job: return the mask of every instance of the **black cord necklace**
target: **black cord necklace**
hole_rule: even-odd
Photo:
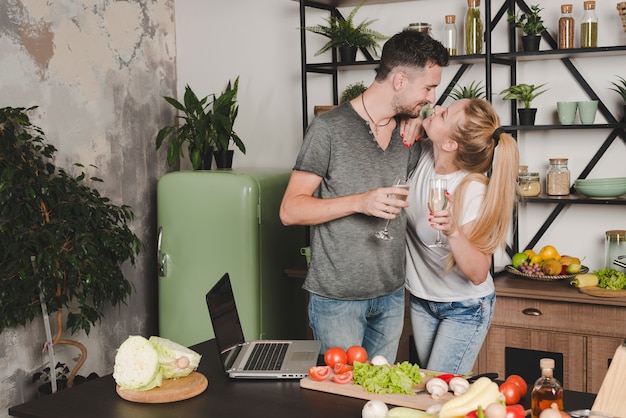
[[[362,104],[365,112],[371,122],[370,128],[373,124],[374,128],[375,135],[378,135],[378,128],[381,128],[386,126],[389,125],[393,118],[391,116],[386,123],[382,124],[376,124],[366,108],[364,100],[364,94],[361,95],[362,100]]]

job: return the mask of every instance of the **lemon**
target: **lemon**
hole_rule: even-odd
[[[514,268],[517,268],[529,259],[528,255],[524,253],[516,253],[512,258],[512,264]]]
[[[577,263],[572,263],[566,266],[566,273],[570,274],[574,274],[578,273],[581,269],[581,264]]]
[[[554,246],[549,245],[542,247],[542,248],[539,253],[539,256],[540,254],[542,260],[546,260],[551,259],[559,260],[560,256],[558,252]]]

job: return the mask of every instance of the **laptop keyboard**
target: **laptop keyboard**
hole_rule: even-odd
[[[289,343],[256,343],[252,350],[252,352],[243,370],[279,370],[282,366],[287,349],[288,349]]]

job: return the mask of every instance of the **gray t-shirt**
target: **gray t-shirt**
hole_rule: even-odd
[[[355,214],[311,227],[311,264],[303,287],[310,292],[329,298],[344,300],[359,300],[373,298],[393,293],[403,286],[405,273],[406,218],[403,210],[398,217],[390,222],[389,232],[395,239],[385,242],[373,236],[376,231],[384,228],[385,220],[377,217]],[[323,178],[315,195],[323,199],[356,194],[381,187],[392,186],[396,175],[407,175],[416,165],[421,147],[419,143],[408,149],[403,144],[398,127],[393,131],[391,142],[385,151],[380,148],[364,119],[360,117],[348,102],[312,120],[308,129],[294,169],[315,173]]]

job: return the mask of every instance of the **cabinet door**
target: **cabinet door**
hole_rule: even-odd
[[[568,389],[578,391],[584,391],[585,373],[585,358],[584,354],[585,342],[585,337],[550,331],[531,330],[493,325],[490,330],[478,360],[478,367],[480,372],[496,372],[502,380],[507,376],[505,352],[507,347],[528,350],[542,351],[563,354],[563,386]],[[516,368],[523,368],[529,371],[527,376],[523,376],[530,387],[540,375],[539,363],[533,360],[531,364],[523,364],[529,362],[524,358],[510,358],[509,362],[515,363]]]
[[[610,363],[618,347],[623,343],[623,339],[619,338],[587,337],[587,386],[586,391],[597,394],[600,389],[603,380],[607,372]]]

